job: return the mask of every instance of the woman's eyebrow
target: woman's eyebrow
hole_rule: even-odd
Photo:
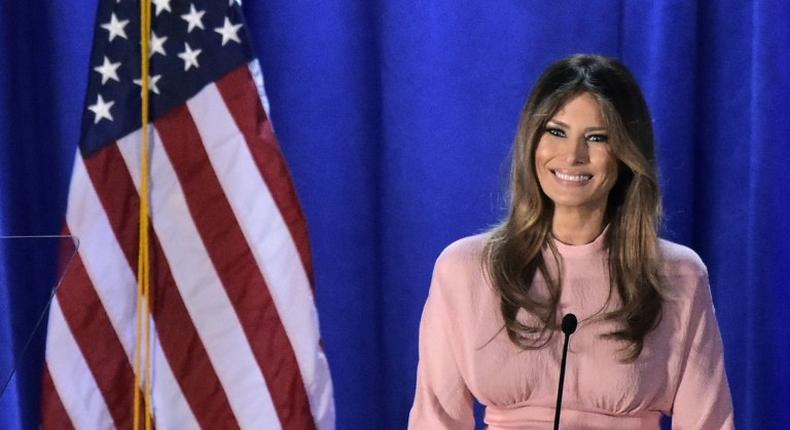
[[[597,131],[607,131],[607,127],[603,126],[591,126],[593,127],[588,127],[584,129],[584,132]],[[559,126],[568,129],[571,127],[569,125],[561,121],[555,119],[551,119],[546,123],[552,123]]]

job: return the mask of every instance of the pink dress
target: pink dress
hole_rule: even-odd
[[[666,241],[660,241],[663,278],[670,294],[664,304],[661,322],[645,339],[643,352],[634,363],[621,363],[618,350],[626,343],[600,338],[600,334],[612,331],[613,325],[596,317],[605,305],[609,310],[618,303],[616,296],[607,304],[608,287],[607,258],[602,235],[589,245],[571,246],[554,241],[564,260],[560,316],[572,311],[580,321],[576,333],[571,336],[561,414],[561,429],[658,429],[661,415],[673,415],[673,429],[734,429],[732,404],[723,361],[722,343],[713,309],[706,268],[696,253],[686,247]],[[546,347],[538,350],[522,350],[512,344],[504,330],[497,294],[482,272],[481,254],[485,237],[480,235],[462,239],[448,246],[438,258],[420,327],[419,358],[416,393],[409,420],[409,429],[473,429],[472,396],[486,406],[485,421],[489,429],[550,429],[553,422],[563,338],[558,332]],[[532,289],[538,294],[547,290],[539,275]],[[523,312],[518,317],[528,321],[530,316]]]

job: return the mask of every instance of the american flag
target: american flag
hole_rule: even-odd
[[[152,397],[154,426],[160,429],[334,429],[334,407],[329,369],[321,347],[305,221],[271,125],[260,70],[250,47],[239,3],[226,0],[153,0],[150,42],[151,182]],[[64,230],[79,238],[78,254],[67,271],[50,309],[42,401],[42,427],[90,429],[131,428],[133,415],[140,173],[141,86],[139,0],[100,0],[80,142],[73,169]]]

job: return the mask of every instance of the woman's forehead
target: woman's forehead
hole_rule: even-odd
[[[601,127],[605,126],[605,118],[601,104],[596,97],[588,92],[582,92],[568,98],[557,110],[551,117],[550,121],[561,123],[568,126]]]

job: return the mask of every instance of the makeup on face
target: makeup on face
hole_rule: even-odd
[[[586,210],[605,210],[608,195],[617,180],[617,161],[608,143],[609,137],[600,105],[594,96],[588,93],[580,93],[569,100],[547,123],[536,148],[535,157],[535,166],[542,191],[555,203],[555,210],[570,208]]]

